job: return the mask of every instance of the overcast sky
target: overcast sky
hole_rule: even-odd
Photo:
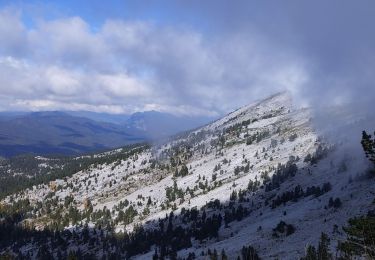
[[[224,1],[218,0],[190,1],[94,1],[0,1],[0,110],[84,110],[114,113],[131,113],[136,111],[155,110],[182,114],[205,115],[219,115],[279,91],[288,90],[293,93],[296,101],[302,105],[321,106],[351,102],[367,109],[375,99],[375,0],[338,1]]]

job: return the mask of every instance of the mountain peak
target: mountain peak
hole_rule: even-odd
[[[226,127],[243,121],[250,120],[254,120],[258,118],[274,117],[275,116],[288,113],[292,111],[293,106],[291,93],[288,91],[283,91],[270,96],[266,98],[259,101],[256,101],[240,108],[228,114],[222,118],[207,126],[206,125],[206,129],[213,129]]]

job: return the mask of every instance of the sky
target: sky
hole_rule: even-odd
[[[292,94],[299,105],[319,107],[349,103],[354,108],[371,110],[375,95],[375,1],[369,0],[266,1],[180,0],[92,1],[0,1],[0,111],[82,110],[120,114],[127,114],[139,111],[154,110],[182,115],[207,116],[217,116],[280,91],[289,90]]]

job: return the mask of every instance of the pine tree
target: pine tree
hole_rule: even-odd
[[[216,249],[214,249],[214,251],[210,258],[212,260],[218,260],[218,255]]]
[[[241,250],[242,260],[260,260],[260,258],[257,253],[255,249],[251,246],[246,247],[245,245]]]
[[[322,232],[321,235],[320,241],[318,246],[317,255],[319,260],[328,260],[332,259],[332,256],[329,251],[329,245],[330,241],[328,237],[325,233]]]
[[[329,245],[330,241],[328,237],[325,233],[321,233],[320,241],[319,242],[318,247],[318,251],[314,246],[310,245],[309,245],[306,250],[306,255],[303,257],[301,257],[301,260],[328,260],[332,259],[332,255],[329,250]]]
[[[250,168],[250,164],[248,163],[247,163],[244,169],[244,173],[248,173]]]
[[[237,198],[237,193],[234,189],[231,195],[230,194],[230,199],[231,201],[235,201]]]
[[[153,260],[158,260],[159,259],[157,249],[156,247],[153,255]]]
[[[301,260],[318,260],[317,253],[315,247],[311,245],[310,244],[307,248],[306,252],[306,256],[301,258]]]
[[[222,249],[221,254],[221,260],[227,260],[228,258],[227,257],[224,249]]]
[[[375,259],[375,215],[369,215],[351,219],[348,222],[348,226],[343,228],[347,236],[347,240],[344,242],[340,242],[338,246],[339,250],[344,254],[345,259],[351,259],[355,256],[364,256],[369,259]]]
[[[188,167],[187,167],[185,163],[184,166],[183,164],[179,173],[179,175],[183,177],[188,175],[189,173]]]
[[[374,139],[364,131],[362,133],[362,138],[361,142],[362,146],[367,158],[375,164],[375,137]],[[375,136],[375,131],[374,134]]]

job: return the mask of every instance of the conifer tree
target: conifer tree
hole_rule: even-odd
[[[223,260],[227,260],[228,258],[227,257],[224,249],[222,249],[221,255],[221,259]]]
[[[315,247],[311,245],[309,245],[306,251],[306,256],[301,260],[318,260],[317,255],[317,253]]]
[[[255,249],[251,246],[246,247],[245,245],[241,250],[242,260],[259,260],[260,258],[257,253]]]
[[[320,241],[318,246],[317,255],[319,260],[328,260],[332,259],[332,255],[330,254],[328,246],[329,246],[330,241],[328,237],[325,233],[322,232],[321,235]]]
[[[343,228],[347,236],[347,240],[339,243],[338,247],[340,251],[344,254],[344,259],[350,259],[354,256],[364,256],[369,259],[375,259],[375,216],[370,214],[371,215],[353,218],[348,221],[348,226]]]
[[[364,131],[362,133],[362,138],[361,142],[362,146],[367,158],[375,164],[375,138],[373,138]],[[375,131],[374,134],[375,136]]]

